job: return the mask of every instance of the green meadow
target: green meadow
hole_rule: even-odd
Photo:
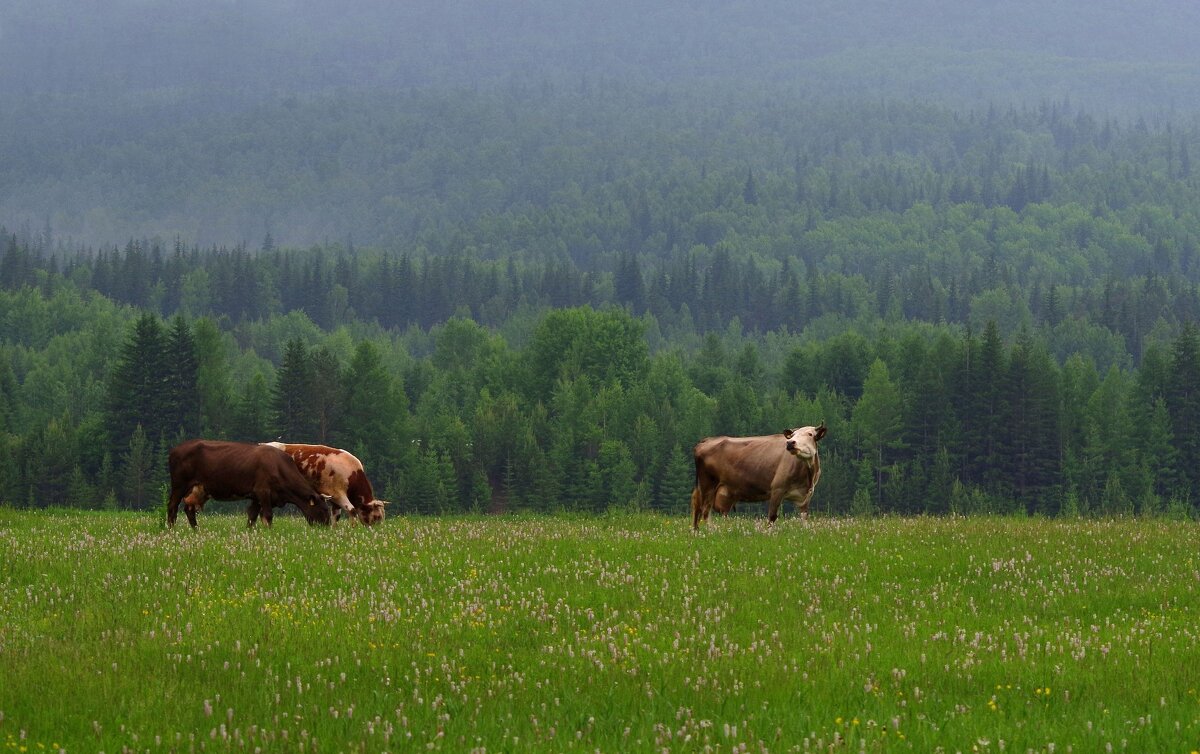
[[[294,517],[278,517],[273,529],[246,530],[242,516],[201,514],[199,531],[165,529],[149,514],[0,511],[0,747],[5,751],[353,752],[410,751],[885,751],[1192,752],[1200,746],[1200,526],[1177,521],[995,518],[785,518],[771,531],[761,516],[713,520],[696,535],[681,516],[389,518],[380,528],[311,529]]]

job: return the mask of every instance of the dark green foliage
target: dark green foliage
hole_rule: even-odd
[[[323,401],[318,398],[318,376],[313,356],[302,340],[294,338],[287,342],[272,392],[273,423],[274,431],[272,437],[278,437],[287,442],[312,443],[319,442],[324,416],[322,409]]]
[[[1166,390],[1166,406],[1172,421],[1172,429],[1177,452],[1176,465],[1179,488],[1176,492],[1182,499],[1193,500],[1200,491],[1200,383],[1196,380],[1200,372],[1200,335],[1195,326],[1188,324],[1174,342]]]
[[[140,426],[144,441],[151,444],[161,437],[174,435],[175,420],[183,414],[183,407],[175,402],[181,395],[172,382],[172,369],[179,376],[188,366],[192,366],[191,381],[194,386],[196,362],[171,365],[167,336],[157,315],[144,312],[136,321],[109,380],[106,424],[110,450],[116,455],[126,450],[136,431]],[[173,340],[169,343],[173,351],[176,345]]]
[[[176,315],[166,335],[165,353],[166,391],[165,397],[167,414],[165,421],[165,427],[169,433],[192,437],[197,436],[200,430],[203,406],[198,381],[198,360],[196,344],[191,329],[183,317]]]
[[[961,113],[907,104],[823,106],[733,98],[737,126],[718,116],[679,131],[683,113],[726,114],[683,98],[620,120],[634,94],[618,88],[604,96],[414,94],[386,105],[369,142],[388,152],[386,178],[369,165],[339,165],[360,129],[352,104],[335,115],[337,143],[299,147],[363,242],[291,246],[296,224],[273,220],[261,250],[137,240],[95,249],[65,249],[46,232],[0,230],[0,447],[17,462],[0,473],[4,500],[96,504],[111,491],[122,504],[153,505],[165,471],[164,450],[183,436],[328,442],[358,453],[379,492],[405,511],[603,509],[631,505],[685,512],[693,480],[690,448],[709,433],[759,434],[828,421],[816,510],[1095,512],[1191,510],[1200,481],[1200,410],[1192,384],[1200,366],[1199,189],[1188,162],[1196,129],[1104,123],[1064,105]],[[358,203],[336,193],[351,173],[389,199]],[[288,107],[267,104],[268,124],[289,124]],[[200,149],[222,151],[228,136],[218,133]],[[551,124],[546,144],[522,140]],[[238,123],[247,135],[267,126],[252,120]],[[265,235],[259,206],[251,239]],[[306,117],[316,117],[316,105],[296,103]]]

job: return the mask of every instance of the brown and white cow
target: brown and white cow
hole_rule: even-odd
[[[768,501],[768,519],[772,524],[776,520],[781,502],[791,500],[797,504],[802,518],[807,518],[809,502],[820,476],[820,464],[817,443],[825,436],[827,429],[823,423],[818,427],[807,426],[768,436],[740,437],[712,437],[701,440],[695,447],[696,482],[692,495],[693,528],[697,529],[701,520],[706,520],[711,509],[726,515],[738,501]]]
[[[332,513],[329,500],[320,494],[283,451],[258,444],[203,440],[189,440],[172,448],[168,458],[171,486],[168,508],[168,524],[174,527],[180,502],[184,502],[186,515],[191,526],[196,527],[196,513],[210,497],[221,500],[248,499],[248,525],[253,526],[260,513],[269,527],[273,519],[272,509],[289,504],[297,505],[310,524],[332,524]]]
[[[338,508],[366,525],[372,525],[383,521],[385,501],[376,499],[370,482],[359,459],[347,451],[322,445],[272,442],[264,444],[284,451],[319,492],[330,497]]]

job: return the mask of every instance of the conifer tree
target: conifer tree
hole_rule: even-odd
[[[154,446],[139,423],[132,434],[123,458],[125,500],[130,507],[141,511],[150,507],[154,496],[154,475],[153,470],[155,458]]]
[[[903,399],[899,390],[891,380],[887,366],[881,359],[875,359],[863,384],[862,395],[855,405],[853,416],[854,425],[863,442],[863,467],[868,475],[866,479],[873,479],[875,507],[883,509],[883,481],[885,465],[891,464],[892,459],[890,453],[902,446],[901,433],[903,414]]]
[[[234,405],[231,422],[230,435],[234,440],[246,442],[263,442],[280,439],[281,435],[272,432],[272,395],[266,379],[262,373],[255,373],[247,383],[242,394]]]
[[[188,438],[199,435],[202,404],[198,384],[199,367],[195,341],[190,328],[182,316],[176,315],[166,336],[165,357],[166,382],[165,387],[166,419],[163,429],[170,434],[181,433]]]
[[[324,444],[329,442],[340,432],[340,418],[342,387],[342,368],[336,356],[327,348],[323,346],[316,349],[312,355],[312,385],[308,400],[312,410],[316,424],[315,442]]]
[[[109,381],[106,418],[106,428],[111,449],[118,454],[126,452],[135,430],[140,425],[146,437],[156,439],[170,432],[171,413],[169,409],[168,386],[169,376],[166,354],[166,339],[160,320],[156,315],[144,313],[135,323],[128,339],[124,345]]]
[[[356,347],[341,388],[341,420],[337,428],[336,436],[340,445],[356,452],[365,466],[373,467],[386,461],[397,462],[400,454],[399,441],[407,421],[407,411],[403,404],[403,393],[385,368],[378,347],[364,339]]]
[[[1183,488],[1183,497],[1194,497],[1200,490],[1200,386],[1195,378],[1200,372],[1200,335],[1194,325],[1188,323],[1174,342],[1167,386],[1166,405],[1172,419],[1172,426],[1177,452],[1177,476]]]
[[[316,382],[314,366],[307,347],[299,338],[292,338],[286,344],[282,362],[276,374],[271,403],[275,431],[287,442],[309,443],[318,441],[320,428],[320,416],[313,400]]]
[[[695,484],[695,464],[690,452],[685,451],[676,442],[669,454],[653,499],[653,506],[655,510],[665,513],[675,513],[688,510],[691,494]]]

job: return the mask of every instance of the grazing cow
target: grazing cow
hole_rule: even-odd
[[[693,528],[697,529],[701,520],[706,520],[710,511],[715,508],[720,514],[727,514],[738,501],[768,501],[768,520],[774,524],[782,500],[792,500],[799,507],[802,518],[807,518],[808,505],[821,473],[817,443],[827,432],[824,422],[818,427],[807,426],[768,436],[742,437],[712,437],[701,440],[695,447],[696,482],[692,495]]]
[[[377,500],[360,460],[347,451],[322,445],[271,442],[264,444],[280,449],[289,455],[299,469],[320,493],[330,497],[336,505],[335,514],[342,511],[366,525],[372,525],[383,521],[385,501]]]
[[[186,515],[191,526],[196,527],[196,513],[209,498],[224,500],[249,499],[248,525],[253,526],[260,513],[268,526],[273,522],[272,508],[292,503],[299,508],[310,524],[332,524],[332,514],[329,500],[320,494],[298,470],[288,455],[280,450],[258,444],[202,440],[189,440],[172,448],[168,459],[171,482],[167,524],[174,527],[180,501],[184,502]]]

